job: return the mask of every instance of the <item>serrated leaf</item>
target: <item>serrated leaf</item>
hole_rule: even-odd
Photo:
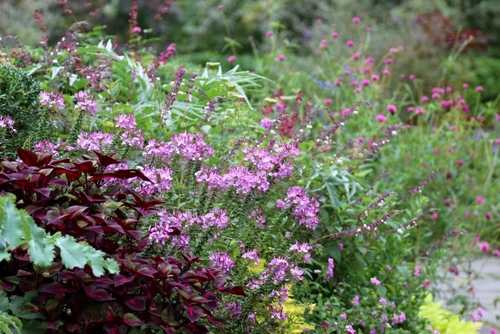
[[[15,249],[24,243],[23,236],[23,232],[28,224],[30,218],[27,213],[19,210],[15,207],[14,198],[11,196],[0,197],[0,240],[7,243],[9,249]]]
[[[36,225],[32,224],[30,227],[31,231],[31,238],[32,238],[29,242],[28,253],[32,262],[37,265],[42,267],[46,267],[50,266],[53,260],[54,256],[54,244],[50,243],[44,230]]]
[[[65,236],[56,239],[55,244],[59,247],[62,262],[66,268],[71,269],[76,267],[83,268],[87,262],[87,257],[85,253],[85,247],[81,244],[75,241],[75,239]]]

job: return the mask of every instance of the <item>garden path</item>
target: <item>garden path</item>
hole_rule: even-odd
[[[479,272],[480,276],[473,283],[476,297],[484,307],[484,313],[483,322],[488,322],[500,326],[500,321],[496,319],[496,315],[500,316],[500,304],[495,310],[494,305],[494,301],[496,298],[500,298],[500,258],[487,258],[476,260],[473,264],[473,269]],[[491,327],[484,325],[480,333],[483,334],[490,334],[489,330]]]

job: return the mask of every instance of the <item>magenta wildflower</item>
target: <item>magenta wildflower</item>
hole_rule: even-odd
[[[372,284],[377,285],[375,286],[380,286],[381,284],[381,283],[376,277],[372,277],[370,280]]]
[[[77,149],[91,151],[105,151],[109,149],[113,141],[114,135],[107,133],[97,131],[89,133],[81,132],[78,136],[76,147]]]
[[[484,90],[482,86],[477,86],[475,90],[478,92],[482,92]]]
[[[362,20],[358,17],[353,17],[352,19],[352,23],[356,24],[360,22]]]
[[[285,54],[281,54],[277,56],[277,60],[280,61],[284,61],[286,58]]]
[[[411,74],[408,76],[409,80],[414,80],[415,79],[415,75],[413,74]]]
[[[378,114],[376,117],[377,122],[382,123],[383,123],[387,120],[386,116],[385,116],[382,114]]]
[[[359,305],[359,301],[360,299],[359,295],[356,295],[353,299],[353,307],[355,308]]]
[[[221,209],[215,208],[217,209],[212,209],[211,211],[206,214],[199,217],[199,220],[201,224],[202,228],[214,227],[214,226],[218,227],[222,229],[226,228],[228,223],[229,223],[229,218],[227,215],[226,211]]]
[[[187,160],[196,160],[201,161],[207,158],[212,155],[214,151],[213,148],[207,145],[204,140],[203,135],[197,135],[185,132],[177,135],[172,136],[171,140],[171,144],[174,148],[174,152],[182,156]]]
[[[269,37],[273,36],[273,31],[267,31],[266,34],[267,37]]]
[[[151,197],[154,195],[163,194],[171,189],[171,184],[172,178],[171,176],[172,172],[169,168],[165,167],[161,168],[156,168],[146,168],[141,171],[151,182],[141,180],[135,189],[135,191],[144,196]]]
[[[395,105],[389,104],[387,107],[387,112],[388,110],[391,114],[395,114],[397,111],[397,107]]]
[[[236,56],[232,55],[227,58],[227,62],[231,63],[235,61],[236,60]]]
[[[484,197],[482,196],[477,196],[476,199],[477,204],[483,204],[484,202]]]
[[[328,264],[326,280],[328,282],[332,277],[333,279],[334,273],[334,259],[332,258],[328,258]]]
[[[302,270],[297,266],[294,266],[296,267],[290,269],[290,272],[294,278],[300,281],[303,280],[303,276],[304,271]]]
[[[307,243],[307,242],[300,244],[299,243],[297,240],[296,243],[290,247],[289,251],[293,252],[302,253],[307,253],[314,248]]]
[[[379,300],[382,306],[385,307],[387,304],[387,300],[384,298],[380,298]]]
[[[55,92],[57,93],[52,92],[42,91],[40,94],[40,103],[41,105],[46,107],[51,110],[57,107],[58,110],[61,110],[65,108],[64,99],[61,92]]]
[[[324,98],[324,103],[327,105],[332,105],[333,101],[331,98],[326,98],[325,100]]]
[[[388,76],[392,73],[388,70],[390,69],[384,69],[382,73],[384,76]]]
[[[352,47],[356,44],[351,40],[349,40],[346,42],[346,46],[351,47]]]
[[[336,39],[338,37],[338,33],[336,32],[332,32],[331,34],[331,38]]]
[[[328,41],[326,40],[322,40],[320,43],[319,48],[323,48],[322,49],[327,47],[328,43]]]
[[[288,190],[286,199],[284,201],[280,200],[277,201],[277,207],[281,209],[285,209],[292,208],[293,216],[299,223],[309,229],[314,230],[319,223],[319,219],[317,215],[319,211],[319,202],[313,197],[307,197],[305,190],[299,187],[290,187]]]
[[[272,129],[273,125],[273,121],[271,119],[267,118],[263,118],[261,121],[261,125],[264,129],[268,130]]]
[[[164,52],[160,53],[158,60],[161,64],[165,65],[167,62],[167,60],[173,57],[176,51],[176,47],[175,43],[171,43]]]
[[[13,133],[16,133],[17,131],[14,127],[15,121],[11,119],[9,115],[6,115],[5,117],[2,115],[0,115],[0,128],[6,128]]]
[[[133,131],[136,127],[137,125],[134,114],[121,114],[123,115],[119,115],[113,119],[116,121],[115,127],[121,128],[127,130]]]
[[[94,115],[96,113],[98,104],[94,99],[94,95],[89,95],[84,91],[80,91],[74,95],[77,101],[76,106],[78,108],[89,113],[90,115]]]
[[[490,248],[489,243],[487,242],[481,242],[480,244],[480,248],[482,252],[488,252]]]
[[[243,254],[242,257],[242,258],[250,260],[254,260],[255,261],[255,265],[257,265],[260,261],[258,254],[258,250],[256,249],[254,249],[250,251]]]
[[[415,266],[414,271],[414,275],[418,277],[422,276],[421,275],[420,272],[420,268],[419,266]]]
[[[219,252],[215,252],[210,255],[209,254],[209,258],[212,262],[211,265],[215,268],[219,269],[227,273],[233,268],[235,264],[231,259],[231,258],[227,253]]]
[[[239,318],[242,311],[242,308],[239,302],[234,301],[230,301],[226,306],[227,311],[230,316],[235,318]]]

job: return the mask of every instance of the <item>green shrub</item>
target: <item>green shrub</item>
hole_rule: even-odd
[[[5,145],[8,151],[23,146],[24,142],[32,130],[36,128],[38,118],[41,112],[38,99],[40,91],[40,84],[38,80],[25,71],[11,66],[0,66],[0,115],[4,116],[9,115],[15,122],[14,128],[18,131],[12,134],[7,135]]]

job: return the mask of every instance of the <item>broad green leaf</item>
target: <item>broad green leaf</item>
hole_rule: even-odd
[[[33,223],[30,227],[31,231],[31,236],[32,238],[29,242],[28,253],[32,262],[37,265],[42,267],[46,267],[50,266],[53,260],[54,256],[54,245],[51,243],[44,230]]]
[[[28,224],[28,219],[31,219],[26,213],[18,210],[15,206],[14,200],[12,196],[5,196],[0,198],[0,241],[8,244],[9,249],[14,249],[23,244],[23,233],[24,225]]]
[[[75,239],[66,236],[55,239],[55,243],[59,248],[62,262],[66,268],[71,269],[76,267],[83,268],[87,262],[88,258],[85,252],[87,250],[84,244],[79,243],[75,241]]]

